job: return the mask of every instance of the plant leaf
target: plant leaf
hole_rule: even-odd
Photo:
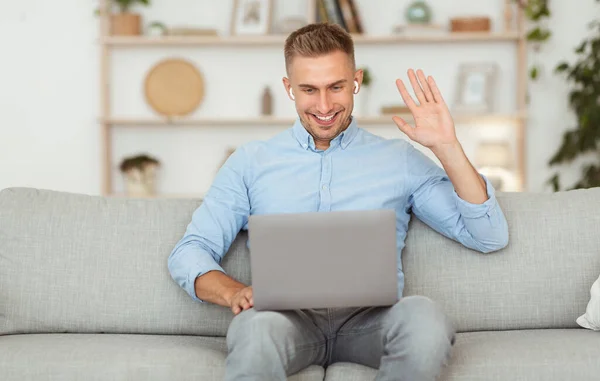
[[[562,62],[555,68],[555,72],[558,73],[560,73],[566,71],[569,67],[568,63],[564,62]]]
[[[560,189],[560,178],[558,173],[555,173],[547,182],[547,184],[551,185],[553,189],[554,192],[558,192]]]
[[[530,78],[533,80],[537,79],[538,75],[538,67],[535,66],[530,69]]]
[[[577,54],[581,54],[585,51],[586,45],[587,47],[588,42],[589,41],[585,40],[575,49],[575,51]]]
[[[551,32],[550,31],[546,29],[542,29],[542,28],[538,26],[528,32],[527,37],[528,41],[533,41],[542,42],[548,40],[551,34]]]

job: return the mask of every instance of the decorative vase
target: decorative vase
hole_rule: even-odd
[[[148,164],[141,167],[131,168],[124,173],[125,187],[127,196],[132,197],[152,197],[156,195],[155,183],[157,166],[156,164]]]
[[[273,103],[272,94],[270,89],[268,86],[264,88],[262,97],[261,102],[261,115],[266,116],[271,116],[273,112]]]
[[[111,34],[114,35],[128,36],[141,35],[141,15],[139,14],[124,12],[111,14]]]
[[[405,16],[408,23],[413,24],[426,24],[430,23],[431,19],[431,10],[425,1],[421,0],[417,0],[410,4],[406,10]]]

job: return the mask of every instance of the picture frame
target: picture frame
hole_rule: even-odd
[[[478,63],[460,64],[457,79],[457,86],[454,105],[454,111],[465,113],[492,113],[495,107],[494,103],[495,99],[494,95],[496,91],[496,84],[499,70],[496,63],[491,62]]]
[[[271,34],[272,12],[273,14],[273,0],[234,0],[231,20],[230,35],[247,36],[256,36]]]

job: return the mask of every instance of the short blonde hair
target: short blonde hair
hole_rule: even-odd
[[[300,28],[289,35],[285,42],[284,51],[286,70],[289,75],[289,68],[292,61],[295,56],[316,57],[338,51],[345,52],[348,56],[353,69],[355,68],[354,45],[351,35],[337,24],[323,23],[313,23]]]

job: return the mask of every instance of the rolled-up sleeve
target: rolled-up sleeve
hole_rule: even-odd
[[[410,192],[409,201],[410,207],[416,216],[435,230],[444,235],[461,243],[467,247],[485,253],[496,251],[505,247],[508,243],[509,238],[507,222],[495,195],[495,190],[487,178],[480,174],[486,184],[487,200],[481,204],[470,203],[460,198],[444,170],[418,150],[413,147],[407,151],[407,167],[410,174]]]
[[[197,297],[195,289],[195,278],[211,271],[219,271],[226,273],[220,264],[225,254],[241,229],[247,223],[250,209],[247,188],[245,178],[245,165],[247,161],[241,146],[237,151],[232,154],[218,172],[208,192],[199,207],[195,210],[183,236],[176,244],[168,258],[168,269],[173,279],[196,301],[204,302]]]
[[[507,222],[500,206],[497,201],[495,194],[495,190],[488,179],[484,175],[480,174],[485,182],[488,199],[483,204],[474,204],[461,199],[455,191],[452,192],[456,201],[456,204],[465,226],[465,233],[469,236],[462,240],[474,240],[472,246],[482,252],[492,252],[504,248],[508,243],[509,238]]]

